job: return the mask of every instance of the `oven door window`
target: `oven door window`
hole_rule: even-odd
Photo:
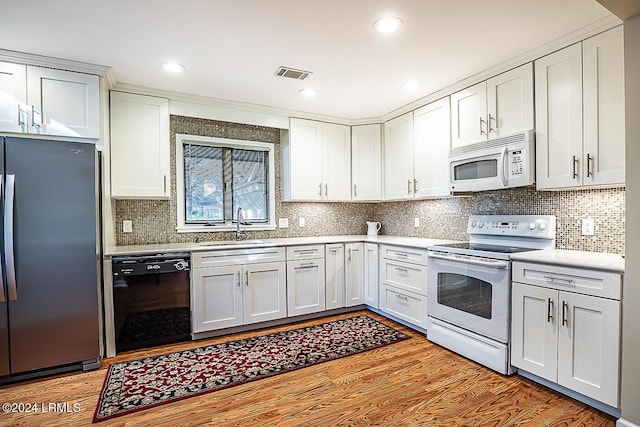
[[[437,296],[437,300],[439,304],[487,319],[492,319],[492,284],[476,278],[454,273],[438,273]]]
[[[491,159],[479,160],[458,164],[453,167],[453,172],[455,181],[459,181],[472,180],[486,178],[494,178],[498,176],[498,160],[493,158]]]

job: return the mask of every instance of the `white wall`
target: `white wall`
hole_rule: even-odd
[[[626,265],[623,295],[622,382],[622,418],[640,426],[640,311],[638,307],[640,303],[640,167],[640,119],[640,15],[624,21],[625,65],[626,143]]]

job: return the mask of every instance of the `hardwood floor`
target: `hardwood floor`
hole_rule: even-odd
[[[505,377],[430,343],[423,335],[374,313],[365,311],[354,314],[366,314],[412,336],[410,340],[314,366],[172,403],[98,423],[97,426],[187,426],[204,425],[227,426],[336,426],[340,425],[431,426],[615,426],[615,419],[599,411],[516,375]],[[101,369],[91,372],[70,374],[0,387],[0,403],[36,403],[40,410],[36,413],[0,413],[0,426],[79,426],[91,424],[107,366],[111,363],[142,358],[249,336],[296,328],[335,319],[349,317],[352,313],[258,331],[126,353],[103,361]],[[48,409],[48,403],[67,404],[67,412],[42,412],[42,404]]]

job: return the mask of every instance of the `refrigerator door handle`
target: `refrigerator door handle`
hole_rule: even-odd
[[[6,271],[9,300],[16,301],[18,298],[15,272],[13,234],[14,210],[15,176],[12,174],[6,176],[5,204],[4,211],[4,239],[6,263]]]
[[[0,271],[0,303],[2,303],[6,302],[6,296],[4,286],[4,281],[3,276],[4,276],[3,272]],[[3,174],[0,174],[0,201],[2,197],[2,192],[3,186],[2,184],[4,176]]]

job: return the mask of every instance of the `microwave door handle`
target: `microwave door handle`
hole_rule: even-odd
[[[506,165],[505,164],[505,160],[507,152],[507,148],[505,145],[502,150],[500,156],[499,165],[500,163],[500,176],[503,186],[503,187],[507,187],[508,183],[507,178],[505,172]]]

